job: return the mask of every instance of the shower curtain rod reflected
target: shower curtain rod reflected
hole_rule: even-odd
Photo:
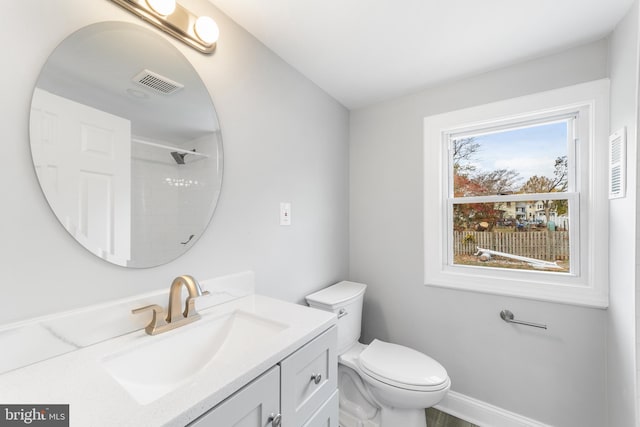
[[[179,152],[180,153],[187,153],[190,155],[200,156],[208,159],[209,155],[182,148],[166,145],[152,142],[143,140],[142,139],[132,138],[132,142],[140,144],[147,145],[155,147]]]

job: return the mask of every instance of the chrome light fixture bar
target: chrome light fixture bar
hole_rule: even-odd
[[[195,49],[203,53],[212,53],[215,49],[219,32],[217,26],[211,17],[203,16],[199,17],[173,0],[110,0],[178,39]]]

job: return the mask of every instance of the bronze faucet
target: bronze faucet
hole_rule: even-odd
[[[131,310],[133,314],[137,314],[149,310],[153,311],[153,316],[151,322],[146,326],[145,331],[150,335],[154,335],[168,331],[200,319],[200,317],[195,308],[195,299],[200,296],[209,294],[208,290],[203,292],[198,282],[192,276],[184,275],[174,279],[171,285],[170,290],[168,309],[168,313],[165,318],[165,310],[160,306],[155,304]],[[182,289],[183,285],[187,288],[189,295],[186,299],[184,307],[184,311],[182,311]]]

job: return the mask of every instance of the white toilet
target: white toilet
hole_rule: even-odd
[[[340,409],[340,427],[426,427],[425,409],[438,403],[445,395],[450,387],[450,380],[445,369],[436,361],[424,354],[406,347],[381,341],[376,339],[368,346],[357,342],[360,336],[363,299],[366,285],[353,282],[343,281],[305,297],[309,306],[327,311],[334,311],[338,317],[338,378]]]

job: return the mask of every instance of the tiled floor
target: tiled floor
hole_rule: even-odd
[[[460,419],[440,411],[434,408],[429,408],[426,410],[427,418],[427,427],[478,427],[476,425]]]

